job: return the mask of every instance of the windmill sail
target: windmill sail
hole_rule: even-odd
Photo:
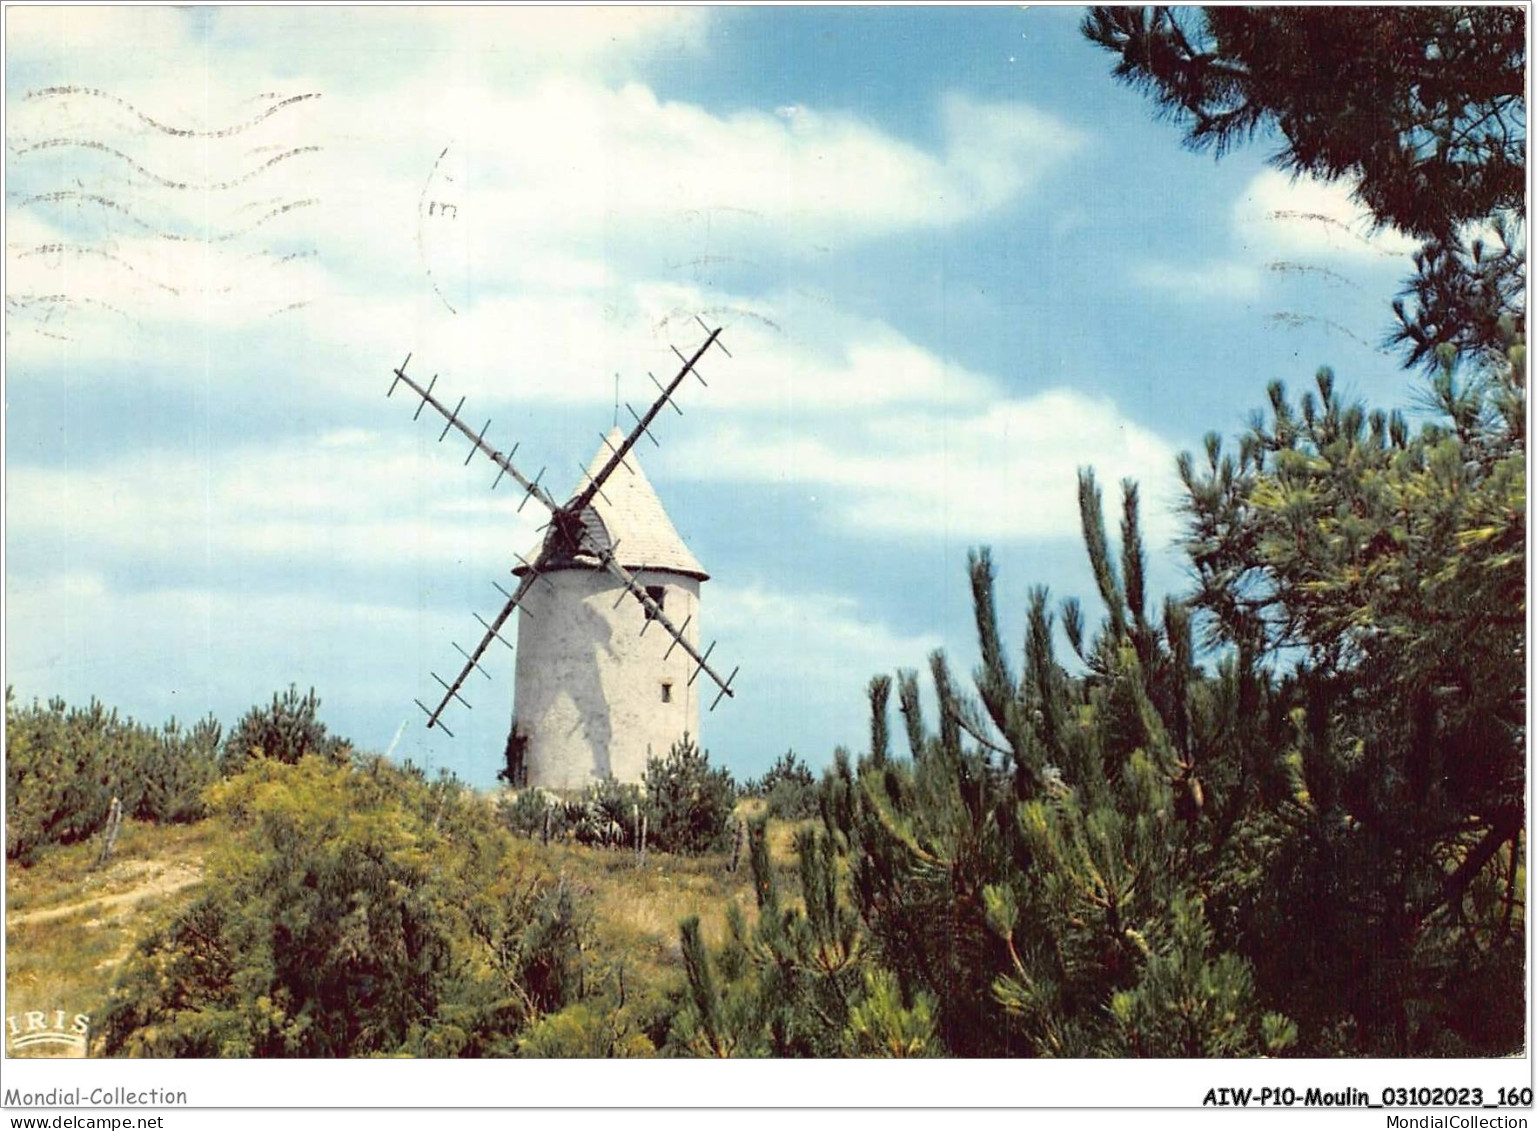
[[[471,707],[459,693],[472,670],[478,670],[489,676],[479,662],[494,639],[512,647],[500,631],[539,578],[539,570],[530,570],[522,578],[520,583],[491,622],[480,621],[486,630],[473,650],[467,653],[455,643],[456,649],[466,656],[466,662],[451,683],[444,681],[433,672],[434,678],[445,688],[444,693],[435,708],[429,709],[418,700],[418,704],[428,716],[428,729],[441,725],[441,715],[453,699],[467,707]],[[444,727],[445,733],[453,734]]]
[[[569,503],[571,509],[579,511],[591,502],[592,497],[621,463],[643,433],[649,434],[649,427],[665,404],[670,403],[677,389],[690,373],[697,374],[696,365],[708,350],[717,343],[722,328],[716,327],[690,358],[682,358],[684,364],[643,416],[638,419],[636,424],[586,488]]]
[[[500,468],[494,488],[504,475],[510,475],[525,491],[527,496],[535,498],[553,512],[559,507],[539,481],[542,473],[531,480],[525,476],[512,464],[511,459],[518,445],[505,454],[485,442],[485,434],[491,423],[489,419],[477,435],[457,416],[465,401],[463,397],[451,413],[444,404],[431,394],[437,378],[435,374],[427,387],[423,387],[404,372],[412,356],[408,354],[402,365],[393,370],[395,377],[386,396],[392,396],[398,384],[403,381],[422,401],[417,410],[417,417],[423,408],[430,405],[447,421],[438,441],[445,438],[450,428],[455,428],[472,441],[472,447],[465,464],[479,451]]]
[[[735,669],[723,680],[708,662],[709,653],[715,648],[713,642],[703,655],[689,642],[685,634],[686,624],[681,627],[675,625],[665,614],[661,605],[656,602],[630,572],[620,565],[616,555],[617,545],[602,555],[602,565],[624,585],[627,594],[639,602],[646,610],[648,621],[658,623],[672,636],[675,646],[681,646],[695,662],[696,668],[688,683],[692,684],[701,672],[708,675],[721,689],[710,706],[712,711],[722,697],[735,697],[735,692],[731,685],[739,670]]]
[[[451,683],[432,673],[444,690],[434,709],[416,701],[428,717],[428,729],[437,726],[452,735],[440,718],[453,700],[470,707],[459,693],[473,669],[487,675],[479,661],[494,639],[511,646],[501,630],[545,570],[564,563],[578,563],[608,570],[646,610],[648,622],[658,623],[673,640],[667,651],[681,646],[696,664],[690,684],[703,672],[720,688],[711,709],[724,697],[734,697],[735,668],[724,680],[707,661],[714,644],[701,653],[683,635],[688,625],[676,626],[615,554],[619,540],[598,512],[608,509],[605,486],[619,469],[645,480],[628,456],[642,435],[657,443],[651,427],[664,405],[682,413],[674,398],[679,387],[691,373],[704,385],[697,363],[713,346],[730,355],[719,339],[722,328],[706,329],[707,337],[689,357],[674,349],[683,364],[666,386],[655,380],[660,393],[643,415],[625,405],[636,424],[621,437],[616,429],[603,439],[608,455],[584,474],[584,483],[563,507],[542,485],[543,469],[530,479],[511,462],[518,445],[505,453],[485,441],[490,419],[476,432],[460,418],[464,397],[452,410],[434,395],[437,375],[424,387],[405,372],[411,355],[395,371],[388,395],[403,381],[419,399],[416,416],[430,405],[445,421],[439,440],[455,429],[472,443],[464,463],[468,464],[478,452],[499,467],[493,488],[509,475],[525,492],[519,510],[532,497],[552,513],[545,540],[531,562],[520,557],[519,584],[491,623],[477,617],[486,631],[470,653],[454,644],[467,661]],[[690,554],[681,571],[703,579],[707,576]]]

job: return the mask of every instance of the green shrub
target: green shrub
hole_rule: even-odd
[[[564,806],[564,828],[580,844],[602,847],[621,847],[637,843],[639,813],[646,809],[646,802],[638,786],[619,783],[611,778],[604,778],[587,786],[582,792],[567,801]]]
[[[501,825],[521,837],[536,838],[568,839],[584,845],[609,848],[632,847],[638,843],[641,821],[646,823],[648,846],[662,852],[693,855],[728,848],[730,823],[737,792],[728,770],[710,768],[708,756],[686,737],[663,758],[649,759],[643,787],[606,778],[589,783],[584,789],[561,799],[545,789],[526,789],[498,803],[497,811]]]
[[[743,795],[764,798],[769,816],[782,820],[797,821],[812,818],[818,815],[817,779],[805,762],[791,750],[780,757],[761,779],[747,783],[743,788]]]
[[[192,906],[145,939],[123,967],[101,1022],[102,1051],[110,1055],[187,1056],[512,1055],[522,1029],[574,999],[587,926],[577,900],[566,886],[529,873],[518,848],[474,793],[448,777],[429,785],[419,772],[374,759],[355,767],[309,756],[292,765],[265,758],[209,791],[214,812],[229,828],[229,838],[209,860],[204,892]]]
[[[646,1035],[634,1031],[625,1018],[614,1010],[610,1002],[580,1002],[541,1020],[518,1043],[518,1055],[525,1058],[595,1059],[652,1057],[656,1048]]]
[[[552,838],[564,837],[565,830],[565,807],[555,795],[538,788],[522,789],[512,795],[504,794],[498,799],[496,810],[501,824],[515,835],[534,838],[543,836],[547,827]]]
[[[116,716],[93,700],[87,709],[68,709],[64,701],[56,697],[43,706],[34,701],[29,707],[17,707],[9,687],[6,702],[7,757],[6,857],[29,863],[45,845],[73,843],[91,836],[105,822],[113,794],[115,757],[110,747],[125,738]]]
[[[597,847],[622,847],[636,845],[639,826],[638,814],[646,811],[645,799],[639,787],[619,783],[610,778],[591,783],[582,790],[563,799],[551,792],[540,788],[525,789],[510,797],[504,797],[497,805],[498,817],[503,826],[516,835],[534,839],[574,840],[581,844]]]
[[[319,698],[313,688],[303,697],[292,684],[285,693],[274,693],[271,704],[265,707],[253,706],[240,720],[230,734],[223,748],[222,769],[225,774],[238,773],[250,758],[259,755],[288,764],[296,763],[308,753],[342,761],[351,755],[351,744],[346,740],[329,734],[325,725],[318,720]]]
[[[211,715],[184,731],[174,718],[165,725],[150,748],[146,750],[140,772],[138,796],[133,812],[141,820],[174,823],[196,820],[206,815],[205,792],[219,777],[220,725]]]
[[[649,759],[644,778],[645,804],[649,822],[648,842],[659,851],[694,855],[728,848],[730,822],[738,794],[733,780],[726,768],[711,769],[708,753],[685,735],[663,758]]]
[[[782,903],[767,840],[766,817],[749,824],[750,865],[759,915],[750,926],[737,903],[726,906],[727,938],[713,956],[703,944],[697,915],[680,924],[686,988],[672,1000],[663,1050],[666,1055],[710,1057],[925,1057],[941,1052],[934,999],[921,991],[904,990],[896,977],[876,964],[858,914],[840,892],[842,867],[830,838],[818,829],[802,829],[796,837],[802,903]]]

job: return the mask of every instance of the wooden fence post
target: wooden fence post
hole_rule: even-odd
[[[736,831],[733,840],[733,849],[729,871],[733,874],[737,872],[746,832],[746,822],[740,815],[735,818],[736,824]]]
[[[120,799],[114,796],[111,802],[107,823],[104,830],[105,836],[100,853],[95,863],[94,867],[98,869],[105,865],[113,849],[121,827],[123,811]]]

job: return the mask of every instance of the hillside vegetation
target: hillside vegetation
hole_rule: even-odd
[[[736,783],[689,740],[650,763],[645,790],[606,781],[562,798],[536,790],[485,796],[444,775],[430,782],[420,770],[356,752],[319,721],[319,697],[292,689],[249,711],[225,739],[211,720],[185,745],[175,724],[151,729],[103,707],[7,703],[7,732],[19,755],[11,761],[7,888],[7,987],[13,1012],[86,1012],[92,1017],[92,1055],[210,1056],[491,1055],[654,1055],[664,1049],[686,984],[680,921],[698,921],[705,942],[723,944],[729,920],[756,916],[742,821],[804,800],[773,775],[748,787],[772,800],[739,799]],[[194,779],[202,784],[170,808],[144,805],[162,782]],[[777,821],[775,867],[794,885],[790,823]],[[113,807],[134,815],[114,825]],[[44,1045],[30,1055],[59,1055]]]
[[[1002,1056],[1503,1055],[1522,1049],[1526,944],[1524,343],[1513,337],[1503,362],[1461,381],[1449,363],[1432,386],[1439,414],[1412,433],[1404,419],[1344,401],[1327,370],[1295,401],[1280,388],[1231,453],[1211,436],[1202,463],[1183,457],[1191,595],[1149,600],[1137,485],[1122,484],[1118,546],[1113,547],[1093,472],[1079,476],[1080,519],[1101,613],[1028,589],[1021,664],[1001,640],[992,554],[974,552],[968,568],[981,661],[968,692],[940,651],[929,657],[930,695],[912,668],[872,679],[867,748],[840,752],[817,783],[787,756],[740,806],[736,784],[689,741],[649,765],[645,790],[603,781],[564,799],[530,790],[492,800],[456,782],[355,752],[317,720],[318,699],[292,691],[249,713],[224,741],[141,727],[100,708],[8,704],[8,981],[18,1006],[91,1012],[98,1054],[209,1056]],[[114,812],[132,815],[113,847]]]

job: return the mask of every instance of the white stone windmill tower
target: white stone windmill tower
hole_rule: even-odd
[[[514,611],[519,611],[515,748],[520,748],[525,784],[573,789],[602,776],[639,782],[649,755],[661,755],[684,734],[698,734],[698,675],[707,675],[718,688],[710,707],[734,693],[735,668],[724,680],[708,663],[713,647],[697,650],[700,585],[708,576],[678,535],[632,451],[642,434],[656,443],[651,427],[665,404],[681,414],[673,396],[689,374],[704,382],[696,363],[713,347],[726,352],[716,327],[690,357],[673,348],[683,365],[665,387],[655,379],[659,395],[643,416],[627,406],[636,423],[629,433],[609,432],[573,498],[561,505],[540,485],[544,470],[530,480],[510,462],[518,446],[505,454],[485,441],[489,419],[477,434],[458,418],[464,399],[451,411],[433,395],[436,375],[424,388],[404,372],[410,356],[396,371],[389,393],[402,381],[421,398],[416,415],[429,405],[447,420],[439,440],[455,429],[473,442],[466,464],[479,452],[500,468],[492,488],[510,476],[529,497],[546,507],[551,515],[541,547],[512,570],[520,582],[492,621],[477,616],[485,632],[472,652],[455,645],[466,661],[452,683],[434,675],[444,692],[434,709],[417,700],[432,726],[452,734],[440,719],[452,700],[470,707],[460,692],[472,668],[491,678],[479,662],[494,639],[513,647],[501,631]]]
[[[520,604],[514,711],[528,783],[559,789],[575,788],[604,775],[626,782],[641,781],[649,755],[664,755],[677,739],[699,733],[699,688],[690,677],[695,666],[688,652],[658,645],[660,637],[647,634],[656,621],[650,608],[626,598],[626,586],[605,570],[597,553],[608,548],[667,617],[678,623],[686,644],[697,646],[700,586],[709,577],[679,536],[633,452],[625,458],[629,469],[612,475],[583,515],[588,538],[576,551],[534,559],[543,575]],[[605,439],[586,474],[593,479],[624,439],[617,428]],[[530,568],[520,565],[512,572],[526,576]]]

